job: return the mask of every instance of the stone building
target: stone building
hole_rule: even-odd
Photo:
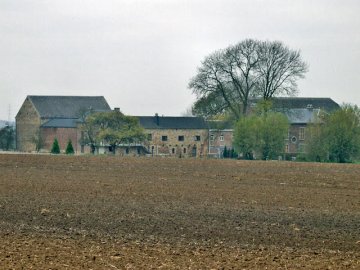
[[[156,114],[155,116],[142,116],[138,117],[141,125],[145,130],[147,137],[146,147],[150,155],[157,156],[195,157],[201,157],[207,155],[208,148],[207,144],[208,138],[208,128],[204,119],[200,117],[178,117],[160,116]]]
[[[43,151],[50,151],[53,142],[56,137],[59,141],[60,149],[64,151],[69,140],[71,139],[75,152],[84,152],[84,146],[80,145],[81,132],[79,128],[80,124],[80,115],[82,111],[90,110],[95,111],[107,111],[111,109],[104,97],[100,96],[27,96],[16,117],[16,146],[18,151],[29,152],[35,151],[38,144]]]

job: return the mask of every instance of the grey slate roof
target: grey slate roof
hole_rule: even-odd
[[[233,129],[234,127],[234,123],[230,121],[214,120],[207,120],[208,127],[211,129],[220,129],[218,130]]]
[[[314,123],[316,120],[320,112],[320,109],[290,109],[285,112],[285,114],[287,117],[291,125],[292,124],[303,124]]]
[[[45,123],[40,126],[43,128],[76,128],[78,120],[73,118],[53,118],[55,119],[51,119]]]
[[[139,121],[141,126],[146,129],[207,129],[208,127],[204,119],[200,117],[183,117],[161,116],[138,116]]]
[[[34,105],[36,109],[39,113],[41,118],[77,118],[80,116],[78,114],[81,109],[92,109],[98,111],[106,111],[111,110],[109,105],[103,96],[37,96],[31,95],[27,97]]]
[[[330,98],[320,98],[298,97],[278,97],[280,98],[276,98],[272,99],[273,105],[274,108],[281,109],[302,109],[306,108],[310,105],[315,109],[322,109],[328,112],[330,112],[339,108],[340,106],[334,101]]]

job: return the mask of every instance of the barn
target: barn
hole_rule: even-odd
[[[80,127],[82,114],[87,111],[108,111],[112,110],[103,96],[44,96],[28,95],[16,116],[16,146],[18,151],[27,152],[38,151],[36,150],[50,151],[53,142],[56,137],[59,142],[61,151],[64,151],[70,139],[76,152],[80,153],[85,151],[84,147],[81,143],[81,131]]]

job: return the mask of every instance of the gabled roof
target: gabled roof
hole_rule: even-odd
[[[79,118],[79,114],[80,110],[86,109],[90,109],[98,111],[106,111],[111,110],[107,102],[103,96],[35,96],[31,95],[26,97],[32,102],[39,114],[41,118]]]
[[[141,126],[146,129],[208,129],[207,125],[204,119],[200,117],[181,117],[159,116],[138,116],[139,121]]]
[[[292,97],[279,97],[277,98],[272,99],[273,107],[273,108],[280,109],[303,109],[308,108],[321,109],[330,112],[339,108],[341,107],[334,101],[330,98],[326,98]]]

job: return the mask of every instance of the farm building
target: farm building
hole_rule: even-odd
[[[180,117],[160,116],[156,113],[155,116],[139,116],[140,125],[144,128],[147,135],[146,147],[151,155],[173,156],[184,157],[201,157],[207,155],[208,126],[204,119],[200,117]]]
[[[30,152],[40,148],[44,151],[50,151],[54,138],[58,139],[61,150],[65,150],[67,142],[71,140],[76,153],[85,153],[89,151],[81,142],[82,135],[81,130],[81,112],[88,111],[112,111],[104,97],[100,96],[27,96],[16,117],[16,143],[18,151]],[[225,147],[231,150],[233,142],[233,124],[213,121],[206,122],[202,117],[180,117],[160,116],[156,114],[152,116],[138,116],[140,124],[145,130],[147,137],[146,142],[129,145],[118,145],[116,153],[120,155],[142,155],[147,154],[155,156],[200,157],[208,155],[221,158]],[[338,104],[329,98],[274,98],[273,103],[274,110],[284,113],[289,118],[290,128],[284,144],[284,154],[291,157],[303,152],[306,144],[306,127],[315,120],[320,111],[329,112],[339,108]],[[98,145],[96,153],[107,153],[112,150],[104,145]],[[256,104],[257,100],[251,100],[252,107]]]
[[[223,157],[224,151],[225,148],[229,149],[233,149],[233,135],[234,131],[233,126],[234,124],[228,121],[214,120],[208,122],[209,129],[208,152],[208,156],[219,158]]]
[[[309,124],[316,122],[319,115],[323,112],[328,113],[340,108],[340,106],[330,98],[277,98],[273,100],[273,106],[275,110],[284,113],[287,117],[290,124],[290,128],[288,132],[288,135],[285,141],[285,154],[291,157],[296,157],[297,155],[305,152],[306,142],[306,129]]]
[[[299,153],[304,153],[306,144],[306,129],[309,124],[315,122],[319,114],[323,112],[331,112],[339,108],[339,105],[330,98],[314,98],[285,97],[281,98],[276,98],[272,99],[272,104],[273,110],[283,113],[287,116],[290,126],[287,137],[284,144],[284,154],[290,157],[296,157]],[[233,138],[233,124],[227,122],[217,121],[209,121],[209,155],[221,158],[225,147],[232,148]],[[258,100],[252,100],[250,104],[250,111],[256,104]]]
[[[81,132],[79,128],[79,121],[82,111],[90,110],[95,111],[106,111],[111,110],[107,102],[103,96],[39,96],[29,95],[25,100],[16,116],[16,144],[18,151],[28,152],[35,151],[37,147],[46,151],[50,151],[54,139],[57,138],[62,152],[66,146],[70,139],[76,152],[84,152],[84,146],[80,144]]]

